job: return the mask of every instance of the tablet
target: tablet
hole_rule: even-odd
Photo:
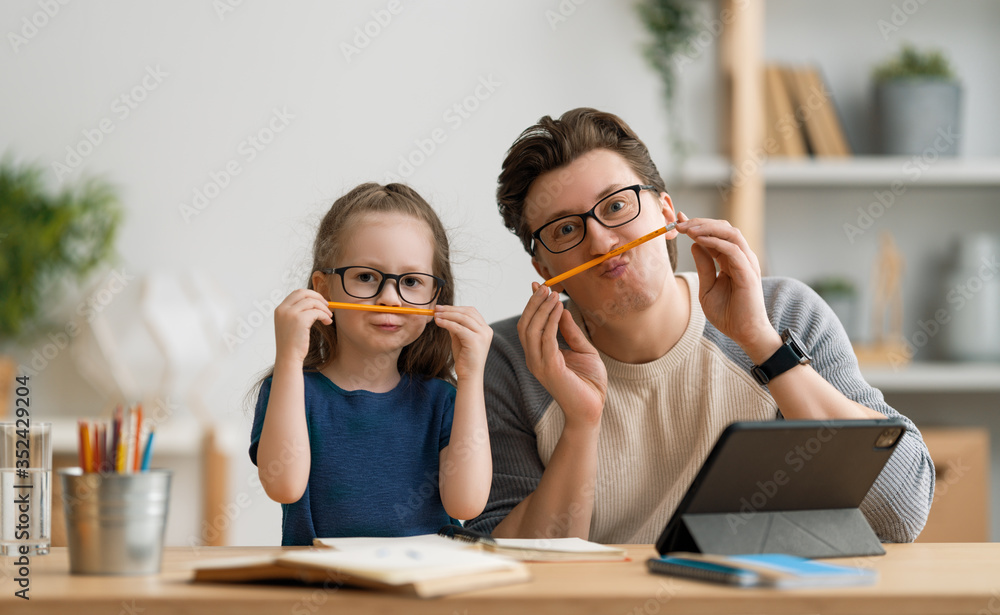
[[[736,422],[725,428],[655,545],[660,554],[676,551],[731,553],[783,552],[812,557],[885,553],[858,508],[905,432],[905,423],[898,419]]]

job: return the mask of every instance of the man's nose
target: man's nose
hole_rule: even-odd
[[[614,229],[610,229],[605,226],[595,218],[593,217],[587,219],[587,236],[585,240],[589,242],[588,248],[593,255],[601,255],[605,254],[615,247],[620,238]]]

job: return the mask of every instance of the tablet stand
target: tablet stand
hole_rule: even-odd
[[[782,553],[811,558],[883,555],[885,551],[859,508],[842,509],[719,513],[692,513],[683,515],[676,534],[667,546],[666,551],[682,551],[728,555],[766,553]]]

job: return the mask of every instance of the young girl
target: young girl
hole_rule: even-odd
[[[433,533],[452,519],[472,519],[483,510],[490,490],[492,467],[483,390],[483,370],[493,332],[475,308],[450,305],[454,296],[447,238],[440,221],[427,202],[406,185],[364,183],[336,201],[320,224],[313,250],[313,272],[307,289],[294,290],[275,310],[276,358],[272,376],[261,383],[251,438],[250,455],[267,495],[282,504],[282,545],[311,545],[314,537],[369,536],[400,536]],[[337,309],[331,311],[328,301],[375,305],[433,308],[433,316]]]

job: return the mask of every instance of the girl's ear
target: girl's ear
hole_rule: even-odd
[[[314,290],[326,298],[330,297],[327,287],[327,280],[330,276],[319,271],[314,271],[311,278],[312,286]]]

